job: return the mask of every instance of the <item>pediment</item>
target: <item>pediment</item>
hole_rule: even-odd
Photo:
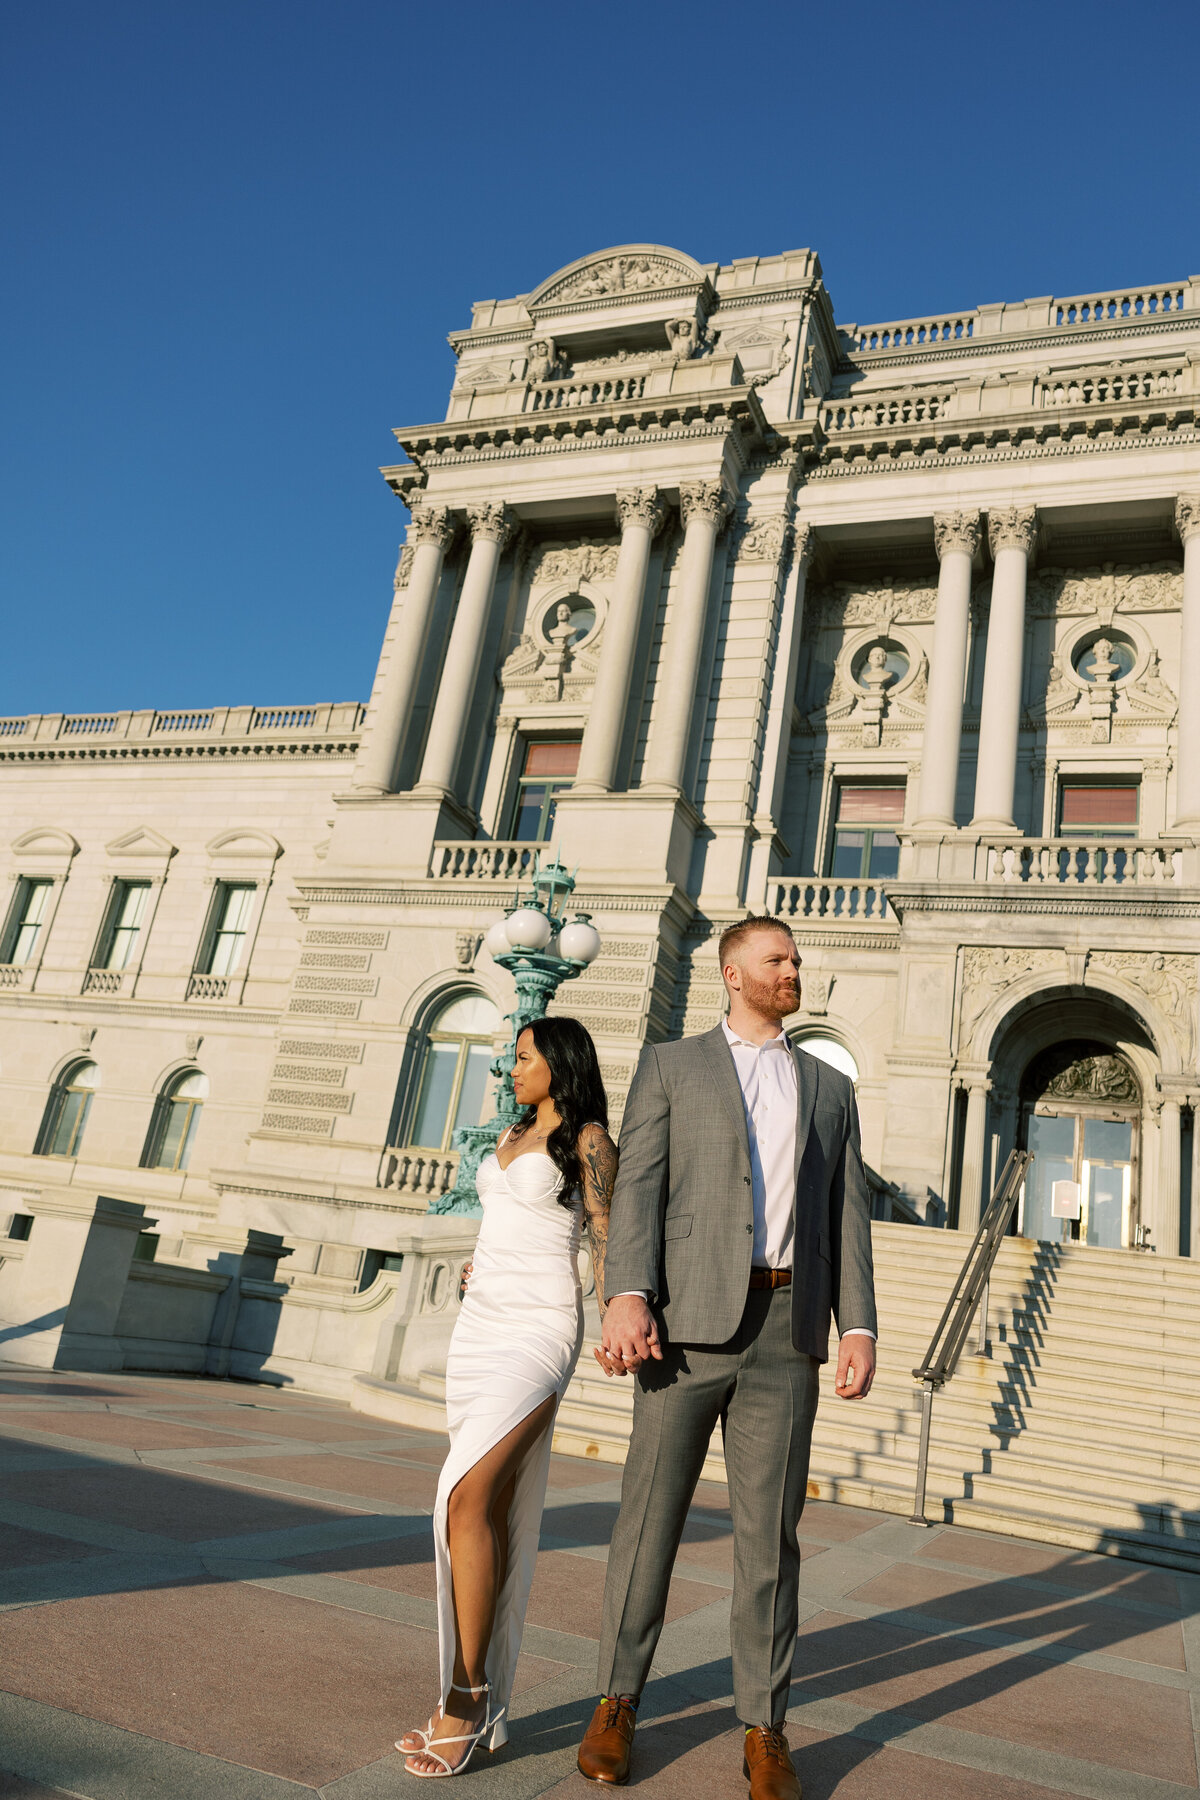
[[[108,843],[105,848],[110,857],[122,858],[126,857],[143,858],[165,861],[177,853],[177,847],[150,826],[139,826]]]
[[[79,844],[70,833],[52,826],[31,828],[12,842],[12,850],[19,857],[25,860],[68,862],[80,849]]]
[[[273,861],[281,855],[283,848],[279,841],[269,833],[250,827],[235,827],[219,834],[206,845],[208,856],[219,859],[234,859],[262,861]]]
[[[685,253],[655,244],[632,244],[607,249],[582,258],[553,274],[528,297],[526,307],[534,317],[565,306],[574,309],[589,303],[608,306],[615,301],[639,301],[658,294],[677,293],[681,290],[697,290],[708,281],[708,271]]]

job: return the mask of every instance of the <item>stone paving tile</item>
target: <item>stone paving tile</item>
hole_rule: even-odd
[[[975,1536],[963,1530],[947,1530],[916,1552],[918,1556],[1001,1574],[1037,1577],[1092,1593],[1119,1588],[1124,1598],[1181,1611],[1180,1583],[1170,1571],[1149,1568],[1117,1558],[1069,1551],[1059,1547],[1025,1543],[1018,1540]]]
[[[363,1459],[352,1459],[332,1453],[318,1457],[290,1457],[285,1454],[273,1457],[256,1458],[252,1464],[236,1463],[239,1471],[295,1482],[341,1495],[381,1500],[400,1505],[432,1506],[436,1497],[437,1477],[434,1471],[409,1468],[391,1461],[378,1463]],[[234,1467],[218,1458],[205,1461],[208,1468]]]
[[[436,1633],[350,1613],[242,1583],[192,1583],[162,1591],[59,1602],[53,1639],[48,1639],[40,1608],[11,1613],[0,1619],[0,1687],[145,1735],[318,1787],[389,1753],[412,1705],[408,1697],[436,1687]],[[566,1665],[524,1656],[519,1674],[519,1692],[565,1671]]]
[[[830,1737],[789,1726],[788,1731],[795,1766],[802,1781],[804,1800],[864,1800],[1062,1800],[1063,1790],[1034,1785],[999,1774],[954,1765],[891,1747],[878,1747],[850,1737]]]
[[[0,1498],[72,1513],[83,1518],[193,1542],[219,1536],[284,1529],[342,1515],[348,1510],[323,1501],[283,1499],[241,1488],[142,1467],[117,1466],[36,1472],[0,1477]]]
[[[1196,1785],[1196,1765],[1188,1694],[1169,1687],[1138,1683],[1075,1665],[1064,1665],[921,1633],[877,1619],[864,1621],[825,1611],[800,1625],[794,1679],[806,1692],[854,1698],[856,1704],[908,1716],[1168,1780]]]
[[[852,1591],[854,1597],[877,1605],[912,1610],[957,1625],[989,1626],[1028,1636],[1052,1635],[1056,1640],[1080,1651],[1102,1652],[1181,1671],[1186,1667],[1182,1633],[1176,1621],[1153,1626],[1140,1614],[1081,1595],[1078,1599],[1057,1599],[1011,1578],[982,1584],[966,1576],[901,1563]]]
[[[23,1430],[48,1433],[79,1440],[82,1445],[100,1443],[135,1449],[173,1449],[229,1446],[243,1442],[246,1438],[219,1431],[199,1432],[172,1422],[150,1419],[131,1413],[90,1411],[66,1413],[49,1409],[34,1411],[4,1409],[3,1416],[4,1431],[19,1433]]]
[[[350,1413],[331,1413],[325,1416],[313,1416],[304,1411],[273,1407],[269,1409],[248,1405],[231,1404],[227,1406],[181,1409],[174,1415],[180,1424],[194,1423],[237,1431],[249,1435],[264,1435],[318,1443],[360,1441],[364,1447],[376,1445],[398,1454],[394,1446],[394,1432]],[[439,1464],[446,1457],[444,1444],[436,1454]]]
[[[66,1790],[47,1787],[39,1783],[29,1782],[18,1776],[6,1774],[0,1770],[0,1800],[74,1800],[74,1797],[68,1795]],[[0,1748],[0,1757],[4,1754]]]
[[[16,1570],[51,1563],[83,1560],[93,1556],[107,1554],[103,1549],[55,1536],[4,1524],[0,1529],[0,1570]]]
[[[550,1489],[568,1489],[597,1484],[613,1483],[619,1484],[622,1473],[621,1465],[579,1458],[569,1458],[555,1454],[551,1456],[549,1483]]]

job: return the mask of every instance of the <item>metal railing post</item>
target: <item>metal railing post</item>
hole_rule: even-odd
[[[910,1519],[910,1523],[928,1527],[929,1523],[925,1515],[927,1476],[933,1400],[935,1391],[935,1383],[930,1379],[923,1384],[922,1412],[914,1503],[914,1509]]]

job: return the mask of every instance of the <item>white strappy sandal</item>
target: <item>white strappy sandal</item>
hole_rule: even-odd
[[[440,1778],[453,1776],[465,1772],[475,1748],[481,1740],[491,1734],[504,1717],[507,1708],[502,1707],[493,1715],[489,1698],[486,1706],[484,1722],[476,1732],[458,1735],[438,1740],[439,1744],[447,1745],[459,1742],[468,1743],[468,1749],[459,1762],[452,1764],[438,1750],[432,1747],[432,1734],[437,1721],[431,1720],[425,1733],[418,1730],[409,1735],[424,1737],[423,1748],[405,1752],[405,1772],[417,1778]],[[486,1683],[477,1688],[465,1687],[451,1682],[451,1691],[467,1692],[475,1702],[485,1696],[490,1696],[490,1684]],[[412,1769],[409,1765],[411,1758],[427,1755],[443,1766],[433,1771]],[[402,1749],[398,1741],[395,1748]]]

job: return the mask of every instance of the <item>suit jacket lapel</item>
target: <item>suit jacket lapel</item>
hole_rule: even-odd
[[[749,1142],[743,1097],[734,1061],[722,1028],[718,1027],[700,1037],[699,1042],[709,1072],[749,1159]]]
[[[814,1110],[818,1077],[813,1061],[804,1056],[793,1047],[792,1053],[797,1073],[797,1117],[794,1170],[797,1181]]]

